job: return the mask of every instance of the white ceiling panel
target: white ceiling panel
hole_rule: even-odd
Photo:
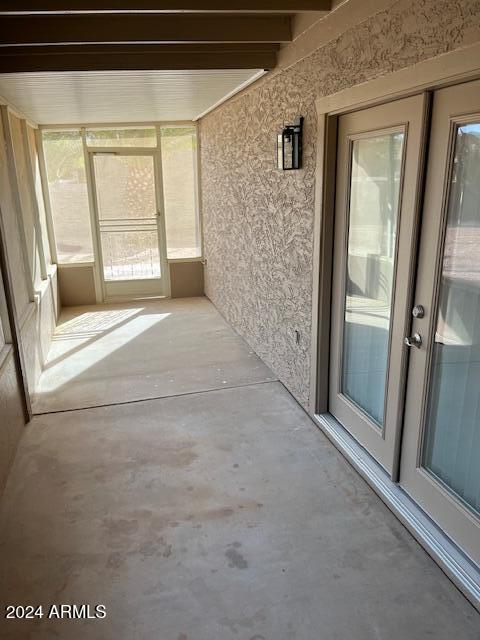
[[[156,71],[61,72],[49,72],[0,74],[0,96],[29,119],[39,124],[76,124],[192,120],[258,77],[262,70],[244,70]]]

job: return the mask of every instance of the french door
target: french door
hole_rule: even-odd
[[[90,151],[92,179],[94,187],[99,259],[105,298],[156,296],[165,295],[166,267],[164,231],[157,189],[155,151],[148,149]]]
[[[430,147],[415,299],[415,304],[425,310],[413,319],[412,333],[420,338],[421,344],[411,348],[406,401],[400,480],[403,487],[476,563],[480,566],[480,82],[471,82],[439,90],[434,94]]]
[[[440,89],[434,92],[430,128],[426,124],[424,96],[416,96],[339,117],[338,132],[336,209],[334,245],[329,411],[475,563],[480,566],[480,80]],[[419,197],[421,180],[425,174],[425,191],[422,203]],[[424,169],[422,151],[428,146],[428,161]]]
[[[331,412],[389,473],[393,473],[400,429],[406,362],[403,340],[408,327],[408,315],[406,310],[411,292],[416,216],[423,132],[424,96],[420,95],[339,117],[338,131],[337,182],[332,296],[331,353],[329,404]]]

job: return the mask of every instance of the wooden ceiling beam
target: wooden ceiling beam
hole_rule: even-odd
[[[243,44],[224,44],[202,45],[77,45],[24,47],[5,47],[0,50],[0,73],[32,72],[136,70],[189,70],[212,69],[271,69],[275,67],[278,45],[270,44],[247,45]]]
[[[136,2],[129,0],[71,0],[67,3],[63,0],[43,0],[39,9],[38,2],[18,2],[18,0],[8,0],[0,2],[0,12],[22,12],[33,13],[66,12],[128,11],[133,12],[149,11],[166,12],[190,12],[194,13],[207,11],[220,12],[277,12],[292,13],[308,11],[329,11],[331,7],[331,0],[205,0],[198,2],[191,0],[140,0]]]
[[[0,45],[24,45],[94,43],[163,43],[236,42],[241,43],[262,42],[279,43],[291,41],[291,21],[289,16],[277,15],[240,15],[236,16],[219,14],[199,15],[175,14],[154,15],[150,14],[85,14],[63,15],[56,14],[35,16],[15,15],[3,16],[0,22]]]

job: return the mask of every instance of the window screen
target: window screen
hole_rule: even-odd
[[[93,251],[86,175],[81,134],[77,131],[43,131],[43,142],[51,207],[58,259],[59,263],[93,261]]]
[[[47,264],[51,264],[50,246],[48,240],[48,234],[44,201],[41,181],[37,147],[36,143],[35,130],[31,127],[27,125],[27,131],[32,167],[35,192],[36,193],[39,216],[42,233],[43,250]]]
[[[201,256],[201,245],[196,196],[197,162],[197,146],[196,131],[194,127],[161,127],[161,141],[162,163],[168,258],[192,258]]]
[[[25,147],[21,120],[11,114],[9,116],[15,162],[15,168],[17,176],[21,206],[21,215],[25,237],[28,262],[30,266],[33,282],[35,286],[39,286],[41,279],[41,272],[39,258],[37,251],[37,240],[35,226],[35,217],[34,204],[30,187],[30,176],[28,164],[30,160],[27,156]]]
[[[138,128],[116,129],[91,129],[86,131],[86,142],[88,146],[109,147],[157,147],[157,141],[155,128]]]

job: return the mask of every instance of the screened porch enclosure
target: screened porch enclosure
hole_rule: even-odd
[[[197,261],[202,255],[198,202],[197,157],[197,131],[194,123],[143,126],[115,127],[42,128],[41,136],[48,189],[50,212],[58,263],[72,266],[93,264],[105,298],[123,295],[168,295],[168,261]]]

